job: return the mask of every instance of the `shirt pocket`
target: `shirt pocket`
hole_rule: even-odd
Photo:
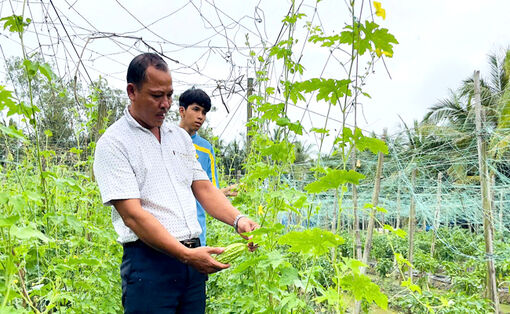
[[[173,164],[175,169],[178,180],[183,183],[187,186],[191,186],[193,177],[193,168],[195,155],[183,151],[178,149],[173,149],[172,154]]]

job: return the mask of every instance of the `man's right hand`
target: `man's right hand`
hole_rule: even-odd
[[[211,274],[230,267],[230,264],[224,264],[219,262],[210,255],[213,254],[219,254],[223,252],[225,248],[217,247],[197,247],[199,248],[187,249],[185,255],[181,259],[183,262],[192,266],[200,272],[206,274]]]

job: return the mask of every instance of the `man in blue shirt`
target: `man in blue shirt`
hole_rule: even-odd
[[[185,130],[191,137],[196,150],[196,155],[202,167],[207,174],[212,184],[219,188],[218,176],[216,167],[214,150],[211,144],[206,140],[200,136],[197,132],[205,121],[206,115],[211,108],[211,101],[209,96],[201,89],[192,88],[185,91],[179,98],[179,111],[181,118],[179,126]],[[197,218],[202,228],[202,232],[199,238],[202,246],[206,246],[206,218],[205,211],[201,205],[197,200]],[[227,196],[235,196],[235,193],[230,193],[231,187],[229,187],[221,190]]]

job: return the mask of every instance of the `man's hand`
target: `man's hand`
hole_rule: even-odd
[[[250,232],[259,228],[261,227],[256,223],[250,219],[246,217],[243,217],[239,219],[237,227],[237,231],[244,239],[249,240],[253,237],[251,236],[247,236],[243,235],[243,233],[248,232]],[[255,251],[258,247],[258,245],[253,243],[254,242],[248,242],[248,247],[251,252]]]
[[[220,189],[223,194],[228,197],[234,197],[238,195],[237,186],[237,184],[234,184],[227,187]]]
[[[230,264],[223,264],[214,259],[210,254],[219,254],[223,252],[225,248],[217,247],[197,247],[199,248],[188,249],[186,255],[182,259],[183,262],[190,265],[196,269],[200,272],[206,274],[211,274],[230,267]]]
[[[236,231],[241,234],[242,237],[248,240],[249,238],[246,236],[242,235],[242,233],[250,232],[259,228],[261,227],[258,224],[247,217],[241,217],[238,222],[237,225],[237,229]]]

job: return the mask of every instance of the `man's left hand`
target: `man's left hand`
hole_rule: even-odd
[[[243,235],[243,233],[248,232],[250,232],[259,228],[261,227],[256,223],[250,219],[246,217],[242,217],[238,222],[238,228],[237,230],[244,239],[248,240],[252,238],[252,236],[247,236]],[[252,252],[256,250],[258,246],[259,245],[252,243],[254,242],[249,242],[251,243],[248,243],[249,250]]]
[[[250,232],[259,228],[261,227],[258,224],[247,217],[243,217],[239,219],[237,226],[237,231],[244,239],[248,240],[252,237],[250,237],[243,235],[243,233]]]

